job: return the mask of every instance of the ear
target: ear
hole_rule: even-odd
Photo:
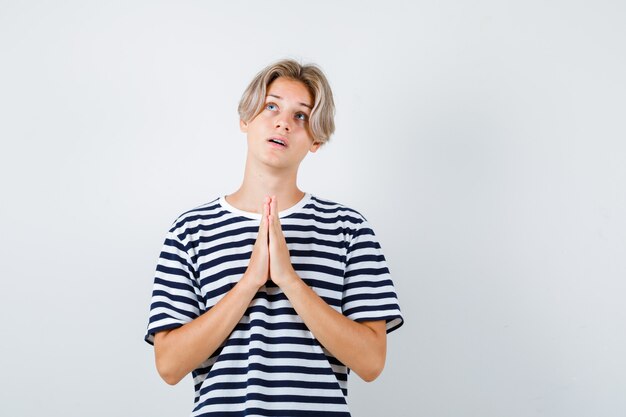
[[[314,153],[319,149],[322,144],[322,142],[313,142],[311,146],[310,147],[310,152]]]
[[[241,118],[239,124],[240,124],[240,128],[241,132],[247,132],[248,127],[248,123],[244,122]]]

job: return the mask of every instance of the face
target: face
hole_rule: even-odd
[[[308,125],[313,101],[308,89],[302,82],[279,77],[268,86],[263,109],[251,122],[240,121],[241,131],[247,133],[248,143],[248,153],[263,162],[278,168],[297,168],[308,152],[316,152],[321,144],[315,143],[310,135]]]

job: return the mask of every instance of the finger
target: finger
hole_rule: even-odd
[[[265,196],[264,199],[264,204],[267,204],[268,206],[268,210],[267,215],[271,215],[271,197],[269,196]]]
[[[272,201],[271,196],[266,196],[265,200],[266,202],[267,209],[266,218],[267,226],[268,224],[268,229],[271,229],[271,219],[274,209],[272,206]]]
[[[271,198],[270,209],[271,212],[269,217],[270,223],[270,230],[271,232],[275,232],[275,228],[278,223],[278,218],[277,201],[276,196],[272,196]]]
[[[277,197],[276,196],[272,196],[271,198],[272,208],[272,215],[276,221],[275,223],[279,223],[279,217]]]
[[[262,212],[259,229],[259,233],[267,235],[268,229],[268,222],[269,206],[266,199],[263,204],[262,207]]]
[[[264,200],[265,217],[268,217],[270,214],[270,209],[271,211],[270,204],[271,200],[270,197],[266,196]]]

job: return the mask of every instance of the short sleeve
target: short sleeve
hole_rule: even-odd
[[[399,305],[398,300],[387,263],[377,238],[367,220],[362,217],[362,222],[357,225],[348,247],[346,258],[346,266],[344,274],[344,287],[342,305],[343,314],[349,318],[358,322],[366,321],[385,320],[388,333],[400,327],[404,322]]]
[[[204,308],[200,290],[194,275],[194,269],[186,248],[172,229],[167,234],[158,261],[155,273],[147,330],[144,338],[149,344],[154,344],[154,336],[157,332],[179,327],[191,321],[200,315]]]

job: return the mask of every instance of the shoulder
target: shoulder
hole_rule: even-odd
[[[200,226],[217,222],[225,213],[222,209],[219,203],[219,196],[210,201],[184,211],[176,217],[172,223],[168,232],[179,236],[188,234]]]
[[[352,225],[356,227],[368,225],[366,217],[359,211],[354,208],[342,203],[338,202],[315,195],[311,195],[311,200],[307,207],[326,218],[335,218],[335,219]]]
[[[363,214],[355,209],[344,204],[316,196],[312,196],[311,200],[315,205],[317,210],[322,210],[326,215],[335,216],[336,221],[340,222],[343,232],[348,238],[351,244],[361,244],[366,241],[375,246],[379,245],[377,236],[372,225]]]

